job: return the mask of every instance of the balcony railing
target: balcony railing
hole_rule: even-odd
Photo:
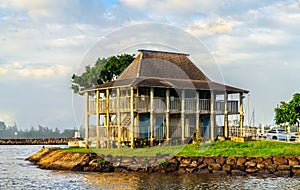
[[[115,97],[109,99],[109,103],[108,107],[110,112],[117,112],[119,108],[121,112],[130,112],[130,96],[125,97],[120,97],[120,105],[118,109],[117,103],[118,99]],[[146,96],[140,96],[138,97],[134,97],[134,110],[138,112],[150,112],[150,97]],[[167,107],[166,102],[166,98],[162,97],[154,97],[153,102],[153,106],[154,112],[165,112]],[[182,108],[182,101],[180,98],[170,97],[170,109],[169,107],[171,113],[177,113],[181,112]],[[193,113],[197,111],[196,110],[197,100],[194,98],[186,98],[184,101],[184,111]],[[198,110],[201,113],[209,113],[210,111],[211,103],[210,99],[199,99],[199,104]],[[238,113],[239,109],[238,108],[238,101],[229,100],[231,101],[227,101],[227,111],[232,114]],[[216,100],[214,106],[214,111],[221,113],[225,111],[225,105],[223,100]],[[99,113],[106,113],[106,99],[99,99]],[[91,99],[89,106],[89,112],[96,112],[96,99]]]

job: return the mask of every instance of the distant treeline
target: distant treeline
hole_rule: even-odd
[[[33,126],[29,129],[21,130],[23,129],[18,129],[17,125],[15,124],[12,126],[6,126],[5,122],[0,121],[0,139],[12,139],[16,138],[20,139],[24,139],[49,138],[72,138],[77,130],[73,129],[65,129],[61,131],[57,128],[53,129],[39,125],[37,127],[33,127]],[[85,132],[81,131],[80,135],[85,134],[83,133]]]

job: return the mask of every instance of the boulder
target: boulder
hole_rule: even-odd
[[[203,161],[204,165],[205,164],[211,165],[209,164],[215,164],[216,163],[213,157],[205,157]]]
[[[226,164],[232,165],[236,165],[237,158],[235,157],[228,157],[226,160]]]
[[[237,163],[236,164],[240,166],[243,165],[244,165],[244,164],[247,160],[243,157],[241,157],[237,159]]]
[[[223,167],[219,164],[210,164],[209,166],[208,164],[208,168],[211,172],[211,170],[221,170],[222,168]]]
[[[283,158],[285,157],[281,157],[275,156],[277,157],[273,157],[273,163],[279,165],[286,165],[288,163],[287,159]]]
[[[272,173],[274,173],[277,169],[277,165],[275,164],[269,164],[271,165],[266,165],[266,169],[267,169]]]

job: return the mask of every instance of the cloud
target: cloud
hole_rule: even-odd
[[[46,66],[40,65],[33,66],[29,65],[25,65],[19,63],[15,63],[11,64],[4,64],[0,66],[0,75],[2,70],[2,76],[1,74],[0,78],[20,80],[20,76],[22,78],[37,79],[54,78],[58,78],[62,77],[69,76],[71,75],[72,69],[70,66],[54,64],[55,65],[50,65]]]
[[[191,24],[187,27],[186,31],[196,36],[200,36],[198,37],[204,36],[218,34],[231,32],[233,28],[234,23],[231,21],[227,19],[219,18],[215,20],[204,19],[198,20]]]
[[[14,114],[6,112],[0,112],[0,121],[2,121],[6,123],[6,125],[12,125],[14,121],[13,117],[14,119]]]

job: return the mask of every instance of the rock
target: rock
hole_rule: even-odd
[[[166,167],[165,171],[168,172],[175,172],[178,168],[176,164],[170,164],[170,165]]]
[[[270,171],[265,169],[261,169],[263,170],[258,170],[256,173],[257,176],[268,177],[270,175]]]
[[[261,162],[267,166],[273,164],[272,158],[268,157],[266,158]]]
[[[216,163],[213,157],[205,157],[203,161],[204,165],[205,164],[211,165],[209,164],[215,164]]]
[[[262,163],[264,159],[260,157],[256,157],[258,158],[254,158],[250,161],[252,161],[256,163]]]
[[[299,164],[299,160],[298,162],[297,158],[290,156],[291,157],[286,157],[286,158],[288,161],[288,165],[293,166],[298,165]]]
[[[179,166],[179,168],[186,168],[190,166],[190,164],[185,163],[187,164],[181,163]]]
[[[282,170],[284,171],[280,171],[274,172],[274,175],[281,177],[290,177],[291,175],[291,171],[289,170]]]
[[[290,172],[291,166],[289,165],[279,165],[277,168],[278,171],[289,170]]]
[[[233,165],[232,168],[234,170],[238,170],[245,171],[246,167],[245,165],[239,165],[241,166],[237,165]]]
[[[267,166],[263,163],[257,163],[256,167],[261,170],[262,169],[263,169]]]
[[[206,164],[202,164],[198,166],[198,169],[201,170],[207,168],[208,165]]]
[[[277,167],[277,165],[275,164],[269,164],[271,165],[266,165],[266,169],[267,169],[272,173],[274,173],[276,171]]]
[[[186,172],[185,169],[181,168],[178,168],[180,169],[175,172],[179,174],[184,174]]]
[[[204,159],[203,157],[198,157],[197,164],[198,162],[198,165],[202,164]]]
[[[208,169],[199,169],[197,172],[197,174],[202,174],[206,175],[210,173]]]
[[[182,159],[180,163],[181,164],[186,165],[190,165],[191,161],[190,159]]]
[[[208,169],[211,170],[221,170],[221,168],[222,168],[220,164],[210,164],[209,166],[208,164]]]
[[[297,172],[293,172],[292,176],[295,177],[300,178],[300,171],[295,171]]]
[[[227,172],[223,170],[213,170],[212,173],[218,175],[227,175]]]
[[[236,164],[240,166],[243,165],[245,165],[243,164],[247,161],[244,157],[240,157],[239,159],[238,157]]]
[[[246,175],[246,172],[238,170],[232,170],[231,173],[233,175],[243,176]]]
[[[199,165],[197,165],[197,161],[192,161],[192,163],[190,165],[191,168],[195,168]]]
[[[283,157],[279,157],[275,156],[277,157],[273,157],[273,163],[279,165],[286,165],[288,163],[286,159]]]
[[[197,168],[186,168],[185,172],[186,170],[186,173],[195,173],[197,170]]]
[[[169,163],[177,165],[179,164],[179,161],[175,158],[177,157],[171,157],[173,158],[169,159]]]
[[[295,173],[300,172],[300,165],[296,165],[292,167],[292,172]]]
[[[141,167],[137,164],[133,164],[127,167],[128,172],[129,171],[135,171],[135,172],[139,170],[140,168]]]
[[[245,165],[245,166],[250,167],[255,167],[256,166],[256,162],[255,162],[251,160],[251,161],[246,162]]]
[[[259,170],[258,168],[254,167],[248,167],[248,169],[247,167],[245,171],[249,174],[253,174]]]
[[[236,162],[237,158],[235,157],[228,157],[226,160],[226,164],[232,165],[236,165]]]
[[[225,164],[222,166],[222,170],[229,172],[231,169],[231,165],[227,164]]]
[[[225,162],[226,161],[224,157],[216,157],[216,159],[215,160],[217,164],[223,165]]]

